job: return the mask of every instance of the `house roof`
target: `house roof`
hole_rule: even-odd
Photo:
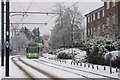
[[[96,9],[86,14],[85,16],[88,17],[88,16],[93,14],[99,11],[104,10],[104,6],[101,7]]]

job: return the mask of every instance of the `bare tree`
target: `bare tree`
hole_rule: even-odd
[[[52,31],[51,40],[50,42],[52,46],[53,43],[54,47],[58,48],[61,47],[65,46],[63,47],[71,47],[73,46],[73,42],[74,43],[80,44],[82,42],[82,38],[84,35],[83,36],[84,32],[83,27],[83,22],[84,18],[81,13],[80,10],[79,10],[77,5],[73,5],[72,7],[67,7],[64,5],[58,5],[57,11],[58,9],[59,13],[59,14],[55,22],[55,25]]]

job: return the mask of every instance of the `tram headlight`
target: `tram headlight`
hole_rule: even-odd
[[[27,54],[30,56],[32,54]]]
[[[36,53],[35,55],[37,55]]]

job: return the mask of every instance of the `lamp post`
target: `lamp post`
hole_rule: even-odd
[[[1,66],[4,66],[4,0],[2,0],[1,3],[1,40],[2,38],[1,44],[1,48],[2,46],[1,51]]]
[[[107,56],[109,60],[110,68],[110,74],[112,74],[112,69],[111,64],[112,54],[110,52]]]
[[[9,0],[6,0],[6,61],[5,72],[5,76],[8,77],[9,75],[9,51],[10,43],[9,45],[10,32],[10,25],[9,12],[10,7],[9,4]]]

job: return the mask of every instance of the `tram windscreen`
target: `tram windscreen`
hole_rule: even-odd
[[[38,48],[34,47],[29,47],[28,50],[28,52],[32,53],[37,52],[38,52]]]

